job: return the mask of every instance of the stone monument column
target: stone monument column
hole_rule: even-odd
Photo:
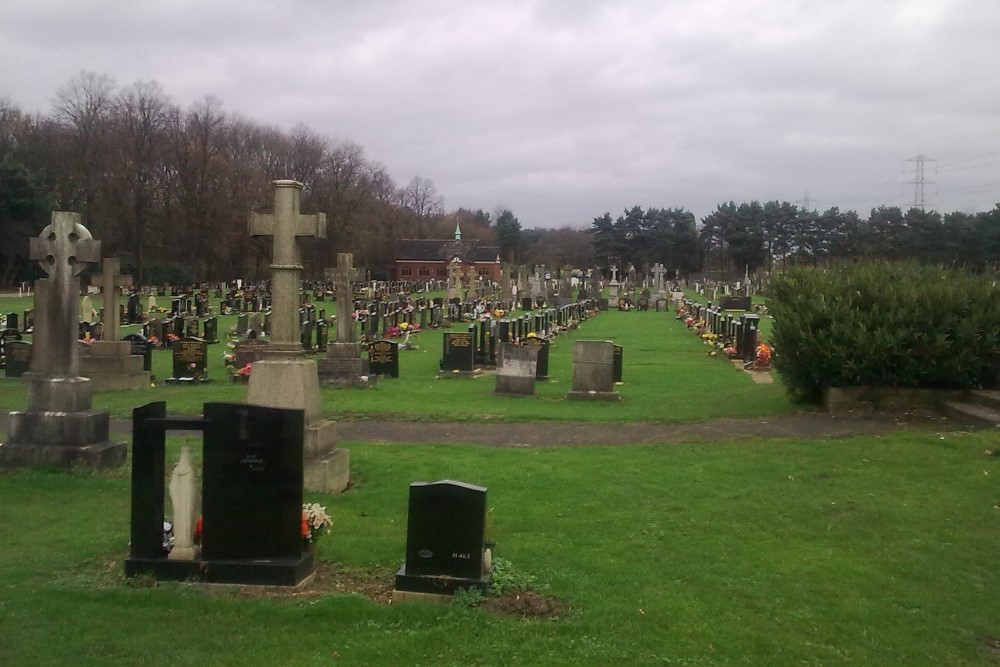
[[[16,467],[38,465],[110,467],[123,464],[126,457],[126,444],[109,442],[109,412],[92,410],[92,387],[89,379],[79,376],[78,309],[79,275],[88,263],[96,263],[100,257],[100,244],[81,223],[79,213],[53,212],[51,222],[38,237],[30,239],[30,258],[37,261],[48,277],[36,282],[36,314],[34,340],[35,347],[31,369],[22,379],[28,384],[28,406],[26,410],[10,412],[8,423],[8,440],[0,445],[0,465]]]
[[[269,236],[273,238],[271,289],[271,339],[261,358],[254,363],[248,386],[246,403],[271,407],[303,410],[305,414],[304,448],[305,456],[305,487],[310,491],[339,492],[346,488],[349,478],[349,451],[336,448],[336,423],[322,418],[319,396],[319,382],[316,362],[306,358],[298,333],[298,319],[300,276],[303,270],[297,237],[326,238],[326,217],[324,213],[305,215],[299,213],[300,195],[303,185],[293,180],[278,180],[274,182],[274,214],[249,213],[249,231],[252,236]]]

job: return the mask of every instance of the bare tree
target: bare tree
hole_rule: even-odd
[[[110,76],[82,71],[57,91],[53,107],[55,124],[65,132],[67,148],[65,158],[69,168],[68,176],[75,188],[67,194],[71,201],[62,201],[61,205],[68,209],[79,210],[86,215],[90,226],[96,237],[100,237],[103,230],[102,211],[97,207],[101,195],[99,176],[107,171],[108,163],[107,137],[112,107],[115,82]]]

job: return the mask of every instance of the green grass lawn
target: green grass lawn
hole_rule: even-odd
[[[746,664],[751,665],[937,665],[996,664],[981,638],[1000,636],[1000,576],[995,565],[1000,542],[996,458],[983,452],[994,441],[989,434],[905,434],[888,437],[806,442],[780,441],[719,444],[518,450],[456,446],[385,446],[348,443],[359,486],[340,497],[318,497],[334,518],[334,532],[319,544],[319,559],[358,569],[396,570],[404,557],[407,487],[411,481],[453,478],[489,487],[490,537],[498,542],[496,554],[536,577],[537,588],[567,601],[573,609],[562,620],[520,620],[477,609],[421,605],[379,606],[355,595],[257,600],[232,593],[210,594],[175,583],[152,588],[121,578],[128,537],[128,473],[18,471],[0,474],[0,517],[4,545],[0,557],[0,664],[9,665],[466,665]]]
[[[707,348],[670,313],[609,311],[587,321],[578,330],[554,338],[550,353],[550,380],[536,383],[537,398],[530,399],[493,396],[494,378],[437,380],[436,376],[442,352],[442,330],[425,330],[414,338],[419,349],[400,352],[400,379],[380,379],[375,389],[322,389],[321,401],[324,414],[333,419],[396,419],[434,421],[481,421],[485,423],[509,421],[690,422],[722,417],[747,417],[795,411],[781,384],[758,385],[723,359],[707,359]],[[227,382],[223,364],[224,343],[209,346],[209,374],[215,381],[203,387],[167,386],[160,380],[171,375],[171,353],[167,349],[154,352],[154,372],[158,386],[146,390],[97,393],[93,401],[96,408],[109,410],[116,417],[128,417],[135,406],[163,399],[172,414],[198,414],[206,401],[243,401],[247,388]],[[572,342],[577,339],[609,339],[624,347],[624,383],[617,388],[624,399],[618,403],[583,403],[564,399],[572,380]],[[27,396],[19,380],[0,379],[0,409],[22,409]],[[0,299],[0,312],[22,312],[28,300]],[[220,317],[220,336],[236,323],[235,315]],[[328,313],[333,313],[333,303],[325,303]]]
[[[0,472],[0,665],[532,665],[996,665],[989,643],[1000,636],[998,458],[985,451],[996,447],[994,433],[903,432],[889,436],[817,441],[763,440],[689,445],[506,449],[457,445],[426,446],[349,443],[355,487],[339,497],[313,495],[334,517],[334,532],[318,544],[318,559],[360,571],[395,572],[404,559],[408,484],[414,481],[455,479],[489,487],[489,538],[498,541],[496,555],[535,577],[539,591],[565,600],[572,609],[560,620],[501,617],[482,609],[420,604],[379,606],[357,595],[249,597],[234,592],[208,593],[187,585],[124,580],[123,561],[129,550],[129,468],[106,472],[23,470]],[[324,412],[339,418],[495,421],[696,421],[725,416],[771,415],[794,410],[780,385],[759,385],[724,360],[708,357],[704,345],[669,314],[606,312],[553,343],[550,382],[540,383],[538,399],[494,398],[491,380],[434,380],[441,347],[441,332],[421,333],[416,351],[403,352],[401,380],[381,380],[375,390],[322,390]],[[625,347],[625,375],[620,404],[572,403],[561,398],[569,386],[572,339],[612,339]],[[203,401],[242,401],[246,387],[220,382],[203,387],[164,387],[96,394],[95,404],[121,417],[147,401],[165,400],[171,413],[199,414]],[[24,407],[24,389],[17,380],[0,380],[0,408]],[[197,446],[201,438],[174,437],[169,441],[170,462],[184,443]],[[211,348],[212,375],[221,376],[222,345]],[[170,353],[158,352],[155,373],[163,378]],[[0,313],[16,309],[11,299],[0,299]]]

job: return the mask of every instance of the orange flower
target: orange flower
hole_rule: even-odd
[[[305,514],[303,513],[301,523],[301,533],[303,538],[307,539],[311,537],[311,532],[309,527],[308,520]]]
[[[195,526],[194,531],[194,537],[199,540],[202,536],[203,528],[203,520],[202,516],[198,516]]]

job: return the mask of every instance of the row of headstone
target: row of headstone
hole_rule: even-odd
[[[711,303],[705,305],[686,299],[683,302],[686,311],[694,320],[704,322],[708,332],[715,334],[722,338],[726,346],[732,345],[736,350],[737,357],[746,362],[752,361],[756,355],[760,318],[758,314],[748,312],[736,313],[717,307],[713,307]],[[750,299],[742,296],[739,304],[744,305],[743,299]]]
[[[209,344],[215,344],[219,342],[218,333],[218,320],[216,316],[211,316],[202,321],[195,317],[172,317],[164,319],[151,319],[145,323],[142,330],[145,337],[155,337],[158,345],[163,346],[168,345],[169,341],[184,338],[200,338]]]

